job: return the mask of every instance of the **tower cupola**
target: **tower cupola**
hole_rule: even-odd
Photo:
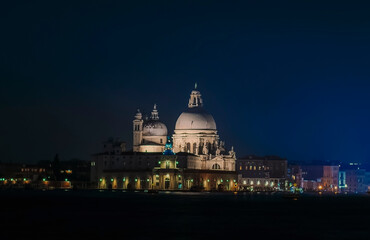
[[[203,105],[203,100],[202,100],[200,92],[197,89],[197,83],[195,83],[195,87],[193,91],[191,92],[188,105],[189,108],[202,107]]]

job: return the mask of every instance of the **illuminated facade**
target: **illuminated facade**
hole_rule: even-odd
[[[109,148],[104,144],[104,152],[93,155],[91,170],[91,180],[98,188],[119,189],[149,189],[188,190],[197,188],[207,190],[235,190],[237,182],[235,167],[236,155],[232,147],[227,153],[224,143],[220,141],[217,133],[216,124],[212,116],[204,110],[200,92],[195,88],[191,93],[187,110],[181,114],[177,120],[173,137],[173,147],[169,147],[167,139],[167,128],[165,124],[159,121],[158,111],[155,104],[149,119],[143,119],[142,113],[138,110],[133,121],[133,151],[127,151],[122,148],[123,142],[112,143]],[[172,154],[167,154],[170,149]]]
[[[237,164],[237,170],[239,182],[239,186],[241,190],[281,190],[285,190],[287,186],[287,160],[279,157],[274,156],[270,156],[260,157],[251,155],[238,159]]]
[[[237,176],[235,171],[211,170],[192,169],[187,167],[189,162],[197,161],[199,157],[190,153],[185,153],[181,152],[176,154],[172,152],[172,144],[166,144],[164,153],[159,153],[137,152],[128,151],[117,153],[117,151],[121,151],[120,143],[113,143],[117,147],[111,151],[95,154],[91,163],[91,181],[98,189],[103,189],[152,190],[227,190],[236,190],[237,186]]]
[[[165,124],[159,121],[158,111],[155,104],[153,110],[149,119],[144,120],[141,113],[139,109],[138,110],[133,121],[133,152],[163,152],[166,141],[167,135],[167,128]]]
[[[226,153],[224,142],[220,141],[215,122],[213,116],[206,111],[203,106],[203,100],[200,93],[196,88],[191,92],[187,110],[182,113],[177,120],[173,136],[174,152],[187,152],[199,156],[196,162],[189,163],[188,168],[197,169],[235,171],[235,167],[236,155],[232,147],[230,151]]]
[[[0,189],[4,188],[9,189],[59,189],[82,188],[88,188],[89,182],[90,168],[89,163],[81,160],[74,160],[70,161],[64,161],[56,163],[55,161],[42,161],[37,164],[12,164],[8,163],[4,164],[0,164]]]

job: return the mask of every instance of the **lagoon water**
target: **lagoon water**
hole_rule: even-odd
[[[283,239],[369,239],[370,233],[370,195],[303,195],[297,199],[285,198],[280,194],[272,194],[199,193],[163,192],[152,194],[140,192],[104,191],[0,191],[1,206],[0,215],[1,236],[22,238],[67,239],[172,239]]]

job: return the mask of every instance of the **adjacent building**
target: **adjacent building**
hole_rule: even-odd
[[[339,174],[339,186],[340,192],[347,193],[364,193],[368,191],[368,187],[370,186],[370,178],[369,180],[370,173],[365,170],[360,163],[354,163],[352,162],[348,164],[342,164],[341,167]]]
[[[288,164],[287,171],[287,177],[289,186],[295,190],[299,190],[303,189],[303,182],[302,169],[300,165],[296,164]]]
[[[270,156],[260,157],[251,155],[237,159],[237,167],[238,177],[239,189],[244,190],[285,190],[287,186],[287,160],[276,156]]]
[[[0,188],[18,188],[41,189],[59,189],[82,188],[89,188],[90,162],[80,160],[60,161],[57,156],[53,161],[42,161],[36,164],[14,164],[8,163],[0,164]]]
[[[302,167],[303,189],[306,191],[319,191],[338,192],[339,176],[339,165],[303,165]]]

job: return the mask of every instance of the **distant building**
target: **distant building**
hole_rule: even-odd
[[[338,188],[338,182],[339,166],[335,165],[336,166],[323,166],[323,170],[322,185],[323,189],[325,190],[337,192]]]
[[[346,171],[341,170],[340,172],[339,170],[338,186],[340,192],[345,192],[347,187],[346,178]]]
[[[181,114],[177,120],[173,137],[173,148],[172,141],[167,141],[167,126],[160,120],[156,104],[149,118],[143,118],[142,113],[138,110],[133,121],[133,151],[127,151],[124,142],[113,140],[104,143],[103,152],[93,155],[91,165],[91,181],[97,188],[106,189],[151,189],[188,190],[194,188],[209,190],[215,190],[219,189],[230,190],[236,189],[237,176],[235,170],[236,155],[233,148],[226,152],[224,142],[220,141],[217,132],[216,124],[213,118],[203,107],[203,102],[200,92],[195,88],[190,95],[188,109]],[[171,151],[175,155],[169,155],[165,152]]]
[[[307,191],[324,191],[337,192],[338,188],[339,178],[338,180],[339,172],[339,166],[335,165],[303,165],[302,167],[303,189]]]
[[[294,187],[298,189],[302,189],[303,188],[303,184],[302,169],[300,165],[296,164],[288,164],[287,171],[287,178],[290,186]]]
[[[67,161],[60,161],[44,161],[37,164],[0,164],[0,188],[20,188],[43,189],[60,189],[58,188],[66,189],[74,187],[75,188],[88,188],[89,186],[90,169],[89,162],[79,160]]]
[[[366,173],[364,169],[357,169],[355,170],[347,170],[345,171],[346,175],[346,187],[344,190],[345,192],[354,193],[363,193],[367,191],[368,186],[365,181],[365,175]]]
[[[279,157],[274,156],[270,156],[260,157],[251,155],[241,158],[237,158],[237,168],[239,188],[243,190],[268,190],[285,189],[287,181],[287,160]]]
[[[48,172],[46,168],[33,164],[22,164],[2,163],[0,166],[0,188],[19,188],[34,187],[36,183],[40,181],[43,177],[47,176]]]
[[[341,192],[352,193],[364,193],[368,191],[368,187],[370,186],[370,172],[366,171],[367,170],[363,167],[361,163],[353,162],[349,162],[351,163],[345,163],[341,164],[340,170],[339,173],[339,187]]]

